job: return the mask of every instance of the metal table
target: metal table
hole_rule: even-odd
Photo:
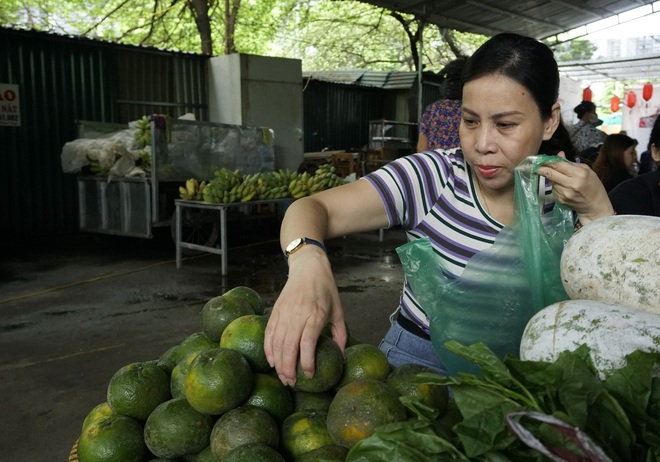
[[[181,249],[184,248],[217,254],[221,256],[221,272],[222,276],[227,276],[227,210],[230,208],[248,207],[263,204],[269,204],[278,205],[287,203],[291,203],[293,199],[287,198],[285,199],[259,200],[246,202],[213,204],[201,201],[192,201],[179,199],[175,200],[175,237],[176,259],[176,268],[178,269],[182,267]],[[218,211],[220,228],[219,247],[213,247],[206,245],[182,241],[182,209],[187,208]]]

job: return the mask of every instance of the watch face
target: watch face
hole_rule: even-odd
[[[298,238],[294,240],[286,247],[286,252],[290,252],[294,250],[302,244],[303,240],[302,238]]]

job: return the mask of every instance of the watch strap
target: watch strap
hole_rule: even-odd
[[[314,239],[307,237],[303,237],[299,239],[301,239],[301,243],[300,244],[290,251],[286,251],[286,249],[284,253],[286,257],[295,252],[304,246],[304,245],[309,244],[315,245],[322,249],[327,254],[327,250],[323,243]]]

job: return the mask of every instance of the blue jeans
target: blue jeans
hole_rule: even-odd
[[[419,364],[430,368],[443,375],[448,375],[447,371],[437,355],[431,341],[422,338],[406,330],[394,320],[392,325],[379,345],[379,349],[385,353],[390,364],[395,367],[410,363]]]

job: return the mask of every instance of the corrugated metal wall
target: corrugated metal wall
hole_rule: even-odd
[[[87,120],[103,122],[126,123],[144,114],[161,113],[177,116],[192,111],[200,120],[207,120],[206,58],[202,56],[178,54],[35,32],[0,28],[0,83],[19,85],[21,127],[0,127],[0,210],[3,217],[0,235],[5,243],[12,239],[77,231],[77,200],[75,175],[61,173],[60,158],[62,145],[76,137],[76,120]]]
[[[306,152],[320,151],[325,148],[332,150],[358,150],[368,145],[369,127],[369,120],[394,118],[396,109],[396,100],[391,91],[370,87],[337,84],[315,80],[305,82],[303,101],[304,107],[304,148]]]

